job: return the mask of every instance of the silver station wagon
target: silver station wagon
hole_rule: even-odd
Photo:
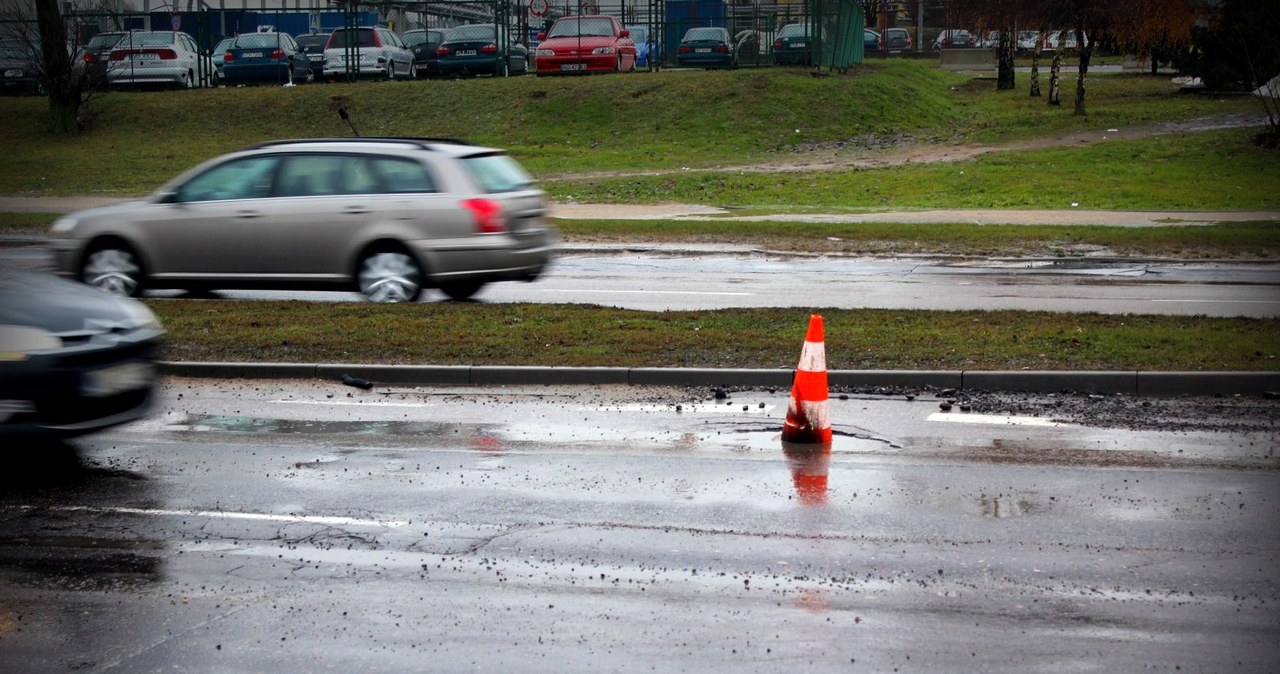
[[[547,200],[520,165],[506,153],[453,140],[405,138],[275,140],[208,161],[179,176],[146,199],[75,213],[56,221],[51,232],[58,273],[120,295],[135,296],[147,288],[213,289],[353,289],[375,302],[416,301],[424,288],[434,287],[453,299],[468,299],[490,281],[535,280],[552,260],[559,236],[547,220]]]

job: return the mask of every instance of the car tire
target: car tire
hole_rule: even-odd
[[[129,246],[120,242],[104,242],[89,249],[82,261],[79,277],[82,282],[110,293],[128,297],[136,297],[141,295],[144,286],[145,274],[137,255]]]
[[[464,281],[441,284],[440,289],[448,298],[457,301],[465,301],[471,299],[478,291],[484,287],[485,283],[480,281]]]
[[[284,86],[295,86],[293,71],[292,67],[288,67],[286,71]]]
[[[411,62],[409,67],[408,78],[406,78],[410,80],[414,80],[418,78],[418,71],[416,63]]]
[[[379,248],[369,252],[360,261],[357,274],[358,291],[369,301],[379,303],[414,302],[421,296],[423,273],[418,261],[405,250],[398,248]]]

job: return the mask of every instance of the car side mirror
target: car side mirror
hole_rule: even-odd
[[[619,32],[619,37],[624,38],[626,38],[630,36],[630,34],[629,30],[625,29],[624,29]]]
[[[542,41],[546,40],[547,36],[548,35],[544,32],[539,32],[538,34],[537,32],[537,37],[538,41]]]

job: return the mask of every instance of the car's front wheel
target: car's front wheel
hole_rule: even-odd
[[[143,287],[144,273],[136,254],[126,245],[119,243],[109,243],[93,247],[85,257],[80,272],[80,280],[87,284],[117,295],[135,297],[141,294]]]
[[[423,273],[419,264],[413,257],[403,250],[382,249],[371,252],[364,257],[360,264],[357,278],[359,290],[369,301],[382,303],[409,302],[416,301],[421,294]]]

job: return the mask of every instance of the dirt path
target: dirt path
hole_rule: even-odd
[[[641,177],[702,172],[774,173],[883,168],[908,165],[966,161],[993,152],[1023,151],[1089,145],[1108,140],[1127,140],[1166,135],[1258,126],[1265,125],[1265,119],[1259,115],[1219,116],[1122,128],[1110,128],[987,145],[926,142],[907,136],[893,138],[869,137],[818,146],[772,161],[714,167],[605,171],[544,175],[543,180],[572,181],[611,178]]]

